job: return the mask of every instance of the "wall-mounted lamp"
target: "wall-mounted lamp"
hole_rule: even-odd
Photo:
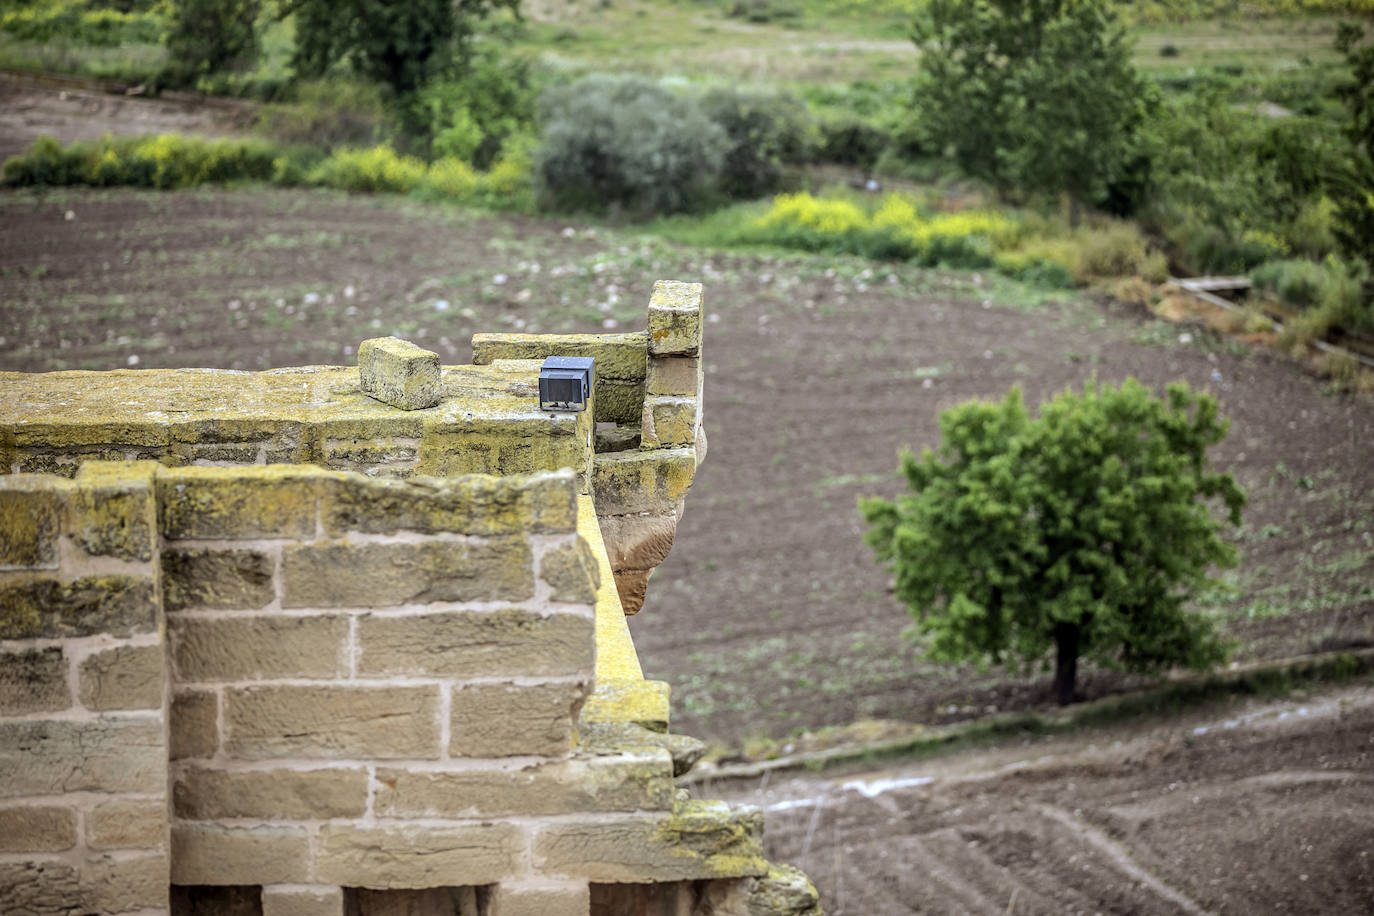
[[[584,411],[591,389],[594,368],[594,357],[582,357],[549,356],[542,363],[539,379],[539,394],[541,410],[550,411]]]

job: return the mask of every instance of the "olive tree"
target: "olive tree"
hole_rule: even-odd
[[[1015,387],[1001,403],[967,402],[940,414],[941,444],[917,457],[906,451],[900,465],[910,489],[893,500],[861,499],[860,508],[870,527],[864,538],[895,574],[895,593],[911,609],[935,659],[1038,662],[1057,651],[1055,690],[1060,704],[1074,700],[1077,662],[1081,655],[1110,667],[1147,672],[1175,665],[1203,669],[1225,658],[1225,648],[1208,619],[1186,607],[1198,589],[1211,583],[1210,568],[1235,565],[1237,550],[1218,536],[1224,524],[1213,517],[1208,500],[1218,499],[1237,526],[1245,497],[1230,475],[1209,470],[1206,451],[1227,433],[1214,399],[1175,383],[1162,400],[1131,378],[1118,387],[1087,385],[1081,395],[1068,390],[1042,406],[1039,418],[1030,417]]]

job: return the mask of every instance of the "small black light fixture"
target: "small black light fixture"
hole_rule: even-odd
[[[542,363],[539,379],[540,409],[547,411],[584,411],[591,389],[594,368],[594,357],[549,356]]]

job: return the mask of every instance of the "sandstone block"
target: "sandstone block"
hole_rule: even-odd
[[[71,706],[71,696],[67,673],[67,663],[61,648],[50,648],[13,651],[0,651],[0,715],[22,715],[36,712],[62,710]]]
[[[408,675],[448,677],[533,676],[563,676],[591,672],[594,662],[594,621],[589,617],[573,614],[538,615],[517,608],[488,612],[458,611],[402,616],[365,615],[359,620],[357,637],[359,646],[358,673],[363,676]]]
[[[54,568],[58,565],[58,540],[61,535],[63,514],[62,493],[44,478],[26,476],[0,478],[0,570]]]
[[[342,887],[331,887],[270,886],[262,888],[262,916],[344,916],[344,899]]]
[[[508,537],[476,542],[431,541],[390,543],[301,545],[287,548],[284,559],[284,607],[374,607],[443,602],[522,600],[533,596],[532,556],[528,543],[522,538]]]
[[[316,871],[319,881],[372,888],[422,888],[490,884],[518,870],[526,842],[522,831],[513,824],[485,824],[455,827],[430,827],[410,826],[386,828],[328,824],[321,828],[317,845]]]
[[[367,772],[361,769],[272,770],[231,771],[193,766],[179,773],[173,785],[173,803],[176,816],[189,820],[216,820],[236,817],[297,820],[323,819],[339,817],[360,817],[366,812],[368,788]]]
[[[489,906],[490,916],[586,916],[591,907],[589,888],[585,881],[558,886],[539,885],[533,886],[504,883],[497,885],[493,890]]]
[[[390,477],[406,477],[412,472],[418,460],[419,452],[418,439],[401,439],[360,440],[348,439],[341,440],[333,439],[325,440],[320,451],[320,461],[327,468],[345,471],[355,471],[375,476]]]
[[[647,513],[653,515],[672,514],[690,486],[696,470],[696,456],[690,447],[649,451],[608,453],[596,456],[593,474],[593,491],[598,514],[613,515]]]
[[[701,361],[699,357],[657,357],[649,360],[645,388],[645,397],[654,397],[658,396],[700,398],[703,382]]]
[[[166,748],[161,721],[142,718],[110,718],[91,721],[36,721],[0,722],[0,798],[52,795],[83,791],[106,792],[157,793],[165,791]]]
[[[431,759],[439,756],[438,687],[394,687],[380,688],[332,686],[326,687],[277,686],[227,689],[224,695],[227,749],[234,756],[246,759],[267,759],[287,757],[396,759],[401,758]]]
[[[77,486],[73,492],[70,507],[74,539],[85,553],[95,556],[110,556],[132,561],[146,561],[152,559],[157,537],[154,491],[159,465],[152,461],[133,462],[85,462],[76,476]]]
[[[522,768],[518,771],[463,769],[443,771],[416,771],[378,768],[377,775],[376,813],[382,817],[498,818],[514,815],[554,815],[606,811],[668,810],[673,804],[673,763],[666,750],[632,749],[613,755],[590,755]]]
[[[177,824],[172,827],[172,883],[187,885],[234,885],[307,883],[309,868],[309,839],[305,828],[234,828],[205,824]]]
[[[424,409],[438,404],[443,395],[439,355],[396,337],[384,337],[361,341],[358,351],[359,378],[363,392],[394,407],[406,410]]]
[[[556,822],[540,826],[534,842],[535,868],[541,873],[583,877],[595,882],[677,881],[766,875],[769,864],[761,857],[762,812],[755,807],[730,807],[723,802],[684,802],[668,815]]]
[[[654,286],[648,309],[648,352],[650,356],[695,356],[699,353],[702,337],[702,284],[673,281],[657,281]]]
[[[269,537],[306,537],[314,534],[316,523],[316,499],[320,481],[328,476],[315,469],[296,466],[269,465],[233,468],[191,467],[162,471],[157,481],[161,531],[169,539],[251,539]]]
[[[556,602],[591,605],[596,602],[596,591],[600,584],[600,573],[598,561],[584,538],[579,537],[569,542],[549,549],[541,558],[540,575],[553,589],[552,600]]]
[[[595,434],[595,454],[630,450],[638,450],[641,440],[640,430],[637,424],[633,426],[619,426],[597,430]]]
[[[167,622],[173,660],[180,682],[236,681],[278,677],[333,678],[348,671],[344,653],[349,630],[348,619],[342,616],[247,616],[229,619],[172,615]]]
[[[167,908],[169,891],[169,863],[167,854],[161,852],[133,858],[122,857],[117,860],[104,856],[88,860],[81,868],[81,890],[82,912],[113,914],[138,910]]]
[[[59,852],[72,848],[76,842],[75,812],[67,807],[44,806],[22,806],[18,807],[0,807],[0,853],[26,853]]]
[[[113,575],[86,577],[71,581],[43,578],[32,578],[0,584],[0,639],[67,638],[106,634],[123,637],[156,630],[158,614],[152,579]]]
[[[164,688],[164,652],[162,646],[121,647],[93,654],[82,661],[80,668],[79,699],[87,709],[99,711],[143,709],[162,709]]]
[[[168,611],[190,608],[223,609],[258,609],[271,602],[275,596],[272,558],[263,552],[252,550],[221,550],[183,548],[164,550],[161,556],[164,603]]]
[[[91,848],[102,850],[156,848],[165,847],[168,840],[168,812],[165,797],[148,799],[118,799],[98,804],[86,817],[87,842]]]
[[[550,356],[590,357],[596,359],[596,375],[598,379],[643,380],[645,376],[648,336],[644,331],[631,333],[552,335],[508,333],[479,333],[472,336],[473,362],[477,365],[487,365],[498,360],[542,360]]]
[[[209,757],[214,755],[218,747],[218,727],[219,703],[217,695],[212,691],[182,691],[174,694],[171,702],[168,729],[170,750],[169,759],[174,760]]]
[[[694,398],[663,396],[646,397],[641,422],[641,449],[669,448],[690,445],[695,441],[699,422],[698,401]]]
[[[531,686],[511,684],[468,685],[454,688],[451,706],[450,754],[455,756],[492,757],[524,755],[559,756],[568,752],[572,745],[577,715],[585,699],[586,685],[574,683],[553,683]]]
[[[641,414],[645,392],[643,383],[639,381],[612,379],[603,379],[598,375],[594,387],[593,417],[596,422],[631,424],[638,423]]]
[[[552,471],[525,478],[516,478],[475,475],[451,479],[415,478],[403,481],[353,477],[329,481],[324,518],[326,532],[339,536],[350,531],[370,533],[392,533],[403,529],[428,533],[445,532],[484,536],[510,534],[572,532],[576,525],[576,481],[570,471]]]
[[[81,902],[80,879],[75,868],[63,861],[32,860],[23,862],[0,863],[0,913],[16,913],[28,916],[68,916],[73,912],[72,904]]]

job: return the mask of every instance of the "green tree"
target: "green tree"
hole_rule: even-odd
[[[1004,192],[1015,188],[1025,193],[1069,194],[1076,218],[1078,204],[1106,199],[1113,183],[1138,166],[1135,134],[1147,102],[1146,87],[1130,65],[1130,46],[1108,0],[925,0],[915,21],[913,39],[921,54],[914,101],[917,116],[930,146],[950,152],[965,172],[988,181]]]
[[[1344,131],[1354,148],[1349,166],[1337,172],[1331,183],[1330,191],[1337,208],[1335,232],[1338,241],[1347,255],[1374,268],[1374,43],[1364,42],[1364,28],[1348,23],[1340,23],[1336,43],[1337,50],[1344,54],[1351,68],[1353,79],[1338,90],[1350,115]],[[1373,296],[1367,285],[1366,298]],[[1367,282],[1374,283],[1374,276]]]
[[[296,46],[292,65],[301,76],[320,76],[339,62],[347,62],[358,75],[389,85],[397,94],[413,93],[432,79],[453,75],[453,68],[465,60],[476,22],[501,8],[519,13],[519,0],[298,0],[283,7],[283,15],[296,15]]]
[[[1197,590],[1211,583],[1208,568],[1236,565],[1237,551],[1221,539],[1206,500],[1219,497],[1237,526],[1245,496],[1230,476],[1207,469],[1206,452],[1228,430],[1211,396],[1194,394],[1182,383],[1171,385],[1162,401],[1132,378],[1117,388],[1087,384],[1081,396],[1069,390],[1043,405],[1038,419],[1030,418],[1016,387],[1001,403],[969,402],[944,411],[939,419],[943,440],[938,450],[902,456],[901,467],[911,490],[891,502],[878,498],[861,500],[860,509],[870,527],[864,538],[895,574],[896,590],[930,640],[930,655],[945,660],[1036,661],[1057,650],[1055,689],[1060,704],[1074,700],[1078,657],[1131,671],[1150,671],[1177,664],[1201,669],[1224,659],[1225,649],[1208,620],[1184,608]]]
[[[173,85],[190,85],[200,78],[218,72],[245,68],[256,60],[259,49],[257,19],[261,9],[261,0],[174,0],[166,39],[169,61],[165,76]]]

